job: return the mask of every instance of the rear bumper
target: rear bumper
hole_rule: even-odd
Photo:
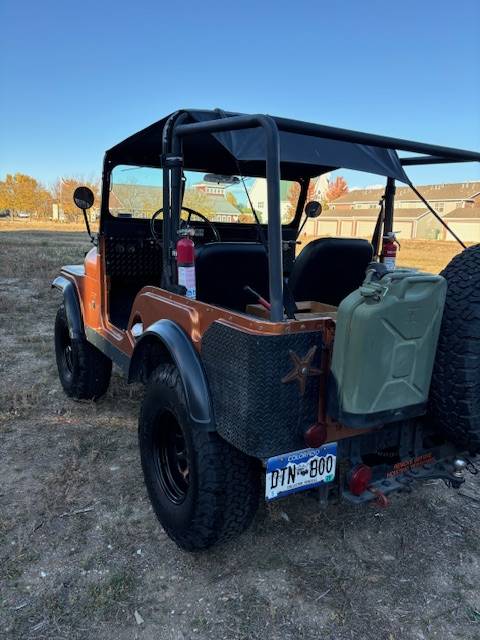
[[[445,440],[431,421],[427,418],[419,418],[385,426],[377,430],[343,440],[338,442],[338,468],[337,487],[342,498],[356,504],[373,500],[380,495],[387,495],[397,491],[411,491],[414,485],[426,480],[441,479],[453,487],[458,487],[463,481],[460,475],[455,475],[454,460],[462,456],[463,452],[453,444]],[[352,471],[359,465],[368,466],[372,472],[368,490],[359,495],[354,495],[349,489],[349,481]]]
[[[379,478],[378,470],[373,469],[374,477],[368,489],[359,495],[353,495],[346,485],[342,492],[342,498],[352,503],[357,504],[378,500],[379,496],[387,496],[394,492],[411,492],[415,485],[422,481],[440,479],[444,481],[449,487],[457,489],[463,484],[465,480],[462,474],[455,473],[454,460],[462,456],[458,451],[453,452],[440,460],[432,457],[431,461],[412,465],[410,460],[399,463],[405,465],[405,470],[401,471],[400,466],[385,474],[383,470]]]

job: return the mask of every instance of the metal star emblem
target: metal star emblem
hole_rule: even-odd
[[[317,346],[313,345],[309,350],[305,356],[301,358],[292,350],[289,351],[289,355],[293,363],[294,367],[288,374],[281,379],[281,383],[288,383],[297,380],[299,383],[299,387],[300,395],[304,396],[307,380],[309,376],[317,376],[322,375],[323,371],[317,368],[310,366],[317,350]]]

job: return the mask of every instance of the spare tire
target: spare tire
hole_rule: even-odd
[[[454,258],[441,273],[446,279],[448,284],[446,301],[437,350],[430,392],[430,414],[438,427],[446,437],[459,447],[472,453],[480,452],[480,244],[465,250]]]

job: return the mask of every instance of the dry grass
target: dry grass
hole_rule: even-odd
[[[251,529],[237,540],[195,557],[177,550],[158,525],[145,495],[137,450],[136,421],[142,389],[128,387],[115,372],[107,396],[98,403],[74,403],[64,396],[58,381],[53,354],[52,327],[59,298],[48,287],[60,264],[80,262],[89,243],[85,233],[36,231],[0,234],[0,588],[0,638],[7,640],[132,640],[136,638],[171,640],[309,640],[320,637],[335,640],[477,640],[480,636],[480,568],[478,534],[480,503],[474,497],[480,486],[478,478],[468,478],[469,497],[449,490],[437,482],[424,485],[411,495],[395,497],[389,510],[332,505],[323,511],[312,497],[300,494],[267,507],[262,505]],[[435,252],[437,270],[454,244]],[[412,256],[427,253],[424,247],[412,245]],[[136,610],[145,621],[139,625],[134,617]]]
[[[453,257],[462,251],[462,247],[455,241],[414,240],[402,241],[401,247],[398,253],[398,266],[412,266],[428,272],[438,273],[448,264]]]
[[[398,266],[405,266],[414,267],[426,271],[436,273],[442,270],[451,259],[455,255],[461,251],[460,245],[454,241],[410,240],[403,240],[398,255]],[[50,232],[55,232],[59,234],[60,245],[66,242],[65,234],[74,233],[72,240],[77,243],[81,239],[88,242],[84,223],[61,223],[50,221],[20,220],[10,221],[0,220],[0,232],[17,232],[22,231],[35,233],[39,243],[43,242],[44,246],[49,248],[49,258],[56,259],[61,256],[51,254],[53,239]],[[299,250],[306,244],[312,240],[313,236],[304,236]],[[42,269],[44,257],[40,255],[38,266]],[[98,223],[91,223],[92,230],[96,232]],[[18,233],[19,244],[22,236]],[[56,265],[61,264],[57,260]]]
[[[68,232],[86,232],[84,223],[80,222],[76,223],[64,222],[45,221],[30,219],[16,219],[12,220],[0,219],[0,232],[35,231],[46,231],[63,233]],[[96,232],[98,227],[98,222],[90,222],[91,229]]]

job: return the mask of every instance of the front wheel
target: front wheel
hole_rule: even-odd
[[[65,392],[68,396],[76,400],[91,399],[95,400],[104,395],[107,390],[111,376],[112,364],[111,360],[85,339],[71,339],[65,307],[63,303],[58,310],[55,322],[55,348],[57,365],[60,381]]]
[[[259,476],[256,461],[230,446],[215,433],[206,431],[191,421],[186,403],[182,382],[177,368],[170,364],[159,367],[153,372],[148,384],[139,419],[139,440],[141,459],[147,490],[156,515],[169,537],[180,547],[189,551],[201,550],[239,534],[249,526],[257,509],[259,497]]]

